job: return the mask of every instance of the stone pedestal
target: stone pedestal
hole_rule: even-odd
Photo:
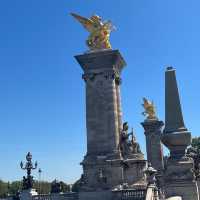
[[[23,200],[32,200],[32,197],[38,195],[38,194],[35,189],[30,189],[26,190],[22,190],[20,194],[20,199]]]
[[[88,159],[83,159],[85,160],[81,163],[83,167],[83,171],[84,183],[81,188],[81,191],[85,191],[90,192],[100,190],[106,190],[111,189],[117,185],[119,185],[123,183],[123,169],[122,160],[120,159],[116,159],[108,160],[104,157],[100,156],[102,157],[91,158],[90,156],[90,160]]]
[[[121,184],[123,179],[122,176],[122,160],[119,145],[120,132],[122,128],[122,118],[120,94],[120,86],[121,80],[120,75],[125,63],[121,55],[118,50],[105,50],[101,51],[93,52],[80,55],[75,57],[82,68],[84,72],[83,76],[86,86],[86,116],[87,138],[87,153],[82,163],[83,169],[84,184],[81,190],[90,191],[94,191],[102,188],[106,189],[111,188],[115,185]]]
[[[194,164],[192,159],[186,157],[178,160],[170,159],[168,159],[164,178],[165,184],[165,193],[166,197],[175,196],[175,195],[182,196],[183,200],[199,200],[198,197],[198,189],[192,169]]]
[[[133,188],[134,186],[136,189],[139,184],[140,186],[146,182],[144,173],[147,167],[147,161],[142,158],[141,159],[137,158],[138,159],[127,159],[123,161],[124,166],[123,169],[123,178],[124,178],[123,182],[128,184],[129,186]]]
[[[163,149],[161,141],[162,129],[162,128],[164,124],[163,122],[155,119],[156,120],[145,120],[145,121],[141,123],[145,131],[144,133],[146,137],[146,144],[147,158],[148,162],[150,162],[153,168],[155,168],[158,172],[158,174],[162,174],[164,168],[163,159]]]

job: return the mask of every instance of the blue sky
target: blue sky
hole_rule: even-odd
[[[79,164],[82,160],[86,150],[85,107],[85,98],[84,83],[81,78],[82,72],[80,67],[72,56],[86,52],[85,40],[88,34],[68,13],[73,12],[88,17],[95,13],[106,19],[110,19],[118,29],[111,36],[112,49],[119,49],[127,63],[127,65],[122,74],[123,83],[121,88],[122,92],[123,120],[129,122],[130,126],[134,128],[137,138],[141,145],[143,151],[145,151],[145,143],[143,130],[140,124],[145,118],[140,114],[143,110],[141,106],[143,96],[153,99],[156,105],[159,118],[164,121],[164,73],[166,66],[171,65],[177,69],[177,76],[186,126],[196,137],[199,133],[198,125],[200,112],[198,105],[200,97],[199,89],[200,83],[200,55],[200,28],[199,24],[200,16],[200,1],[172,0],[165,1],[155,0],[84,0],[29,0],[14,0],[10,1],[0,0],[0,132],[1,136],[0,143],[0,178],[7,180],[21,179],[24,172],[20,170],[19,163],[28,151],[32,152],[34,159],[38,160],[39,165],[43,170],[42,179],[51,181],[55,178],[71,183],[80,177],[81,171]],[[37,171],[34,178],[38,178]]]

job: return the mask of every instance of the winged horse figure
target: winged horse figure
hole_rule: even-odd
[[[107,21],[103,22],[100,16],[94,15],[89,18],[86,18],[73,13],[70,14],[83,25],[83,26],[90,34],[87,40],[86,39],[86,43],[90,50],[110,49],[111,49],[111,45],[109,40],[110,34],[110,32],[114,30],[115,29],[111,22],[112,21]]]
[[[155,111],[155,108],[154,103],[145,98],[143,98],[143,102],[145,102],[141,105],[143,106],[145,110],[142,114],[145,116],[147,116],[147,119],[157,119]]]

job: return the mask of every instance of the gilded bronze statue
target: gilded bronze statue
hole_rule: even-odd
[[[155,108],[153,101],[152,102],[145,98],[143,98],[143,102],[142,106],[144,107],[145,111],[141,113],[145,116],[147,116],[147,118],[148,120],[157,119],[156,115]]]
[[[111,49],[111,45],[109,40],[110,34],[111,31],[115,29],[110,21],[107,21],[103,22],[100,16],[94,15],[89,18],[86,18],[81,16],[74,13],[71,13],[72,16],[80,22],[83,26],[90,34],[87,40],[86,39],[86,43],[90,50],[96,50],[107,49]]]

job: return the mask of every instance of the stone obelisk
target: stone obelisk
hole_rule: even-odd
[[[172,67],[168,67],[165,74],[165,127],[164,132],[162,137],[162,141],[166,147],[170,150],[170,156],[167,160],[165,172],[164,176],[166,197],[169,197],[175,195],[182,196],[183,200],[198,200],[198,192],[196,182],[194,178],[193,167],[194,164],[192,159],[187,157],[185,152],[187,147],[191,144],[191,133],[187,129],[184,123],[180,101],[175,71]]]

